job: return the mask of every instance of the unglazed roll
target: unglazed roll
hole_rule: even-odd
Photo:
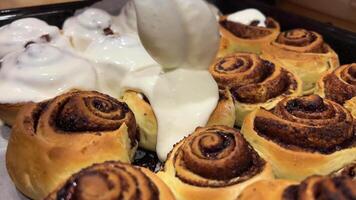
[[[71,200],[77,199],[78,200],[107,199],[134,200],[173,200],[175,199],[172,193],[169,189],[155,174],[144,168],[135,167],[131,165],[118,162],[109,161],[101,164],[95,164],[90,167],[83,169],[69,178],[64,184],[53,191],[45,200],[56,200],[60,199]]]
[[[247,114],[257,108],[262,107],[267,109],[271,109],[280,101],[285,97],[290,96],[299,96],[302,92],[302,84],[298,77],[292,73],[266,60],[264,60],[255,54],[247,53],[236,53],[219,59],[211,66],[209,70],[218,84],[220,88],[226,88],[230,90],[235,99],[236,119],[236,125],[241,126],[244,118]]]
[[[229,20],[229,16],[222,16],[219,21],[220,25],[221,41],[219,53],[219,57],[233,53],[238,52],[246,52],[260,54],[262,50],[262,47],[273,41],[277,37],[280,32],[280,27],[279,23],[270,17],[266,18],[264,22],[265,26],[259,26],[259,21],[253,21],[249,24],[245,24]]]
[[[129,90],[124,93],[122,97],[123,101],[127,104],[134,113],[139,130],[140,136],[139,146],[152,151],[156,151],[157,137],[157,120],[155,116],[154,112],[147,97],[141,93]],[[225,125],[230,127],[234,127],[235,117],[235,109],[234,102],[233,98],[231,94],[228,90],[219,90],[219,100],[217,105],[215,109],[208,120],[207,125]]]
[[[241,130],[245,137],[262,157],[271,163],[276,177],[297,180],[301,180],[311,175],[326,175],[343,167],[356,160],[356,140],[354,126],[354,120],[350,113],[340,105],[332,101],[324,99],[316,95],[301,97],[292,97],[282,100],[273,110],[269,111],[262,109],[257,110],[251,113],[246,117]]]
[[[343,65],[339,67],[332,71],[325,73],[321,78],[318,83],[318,88],[317,92],[319,95],[332,100],[342,105],[345,101],[349,100],[355,96],[356,96],[356,62],[351,64]]]
[[[126,104],[118,101],[108,96],[95,92],[70,92],[57,97],[51,100],[40,103],[28,103],[20,112],[13,127],[6,154],[6,164],[9,175],[19,190],[27,196],[33,199],[42,199],[50,193],[57,186],[74,173],[85,167],[98,163],[110,160],[118,160],[124,162],[130,162],[137,146],[137,140],[136,125],[134,116]]]
[[[272,173],[270,165],[260,157],[250,146],[240,133],[235,129],[224,126],[210,126],[212,127],[199,128],[193,133],[174,146],[173,150],[169,154],[162,171],[158,172],[158,176],[170,187],[178,200],[206,200],[215,199],[224,200],[235,199],[242,190],[248,185],[256,181],[272,178]]]
[[[257,200],[261,199],[268,200],[323,200],[321,199],[330,200],[334,199],[343,200],[351,200],[356,199],[356,181],[348,177],[331,177],[313,176],[306,179],[299,184],[294,183],[291,181],[284,180],[280,180],[260,181],[250,185],[245,189],[237,199],[238,200]]]
[[[314,92],[316,83],[322,75],[324,73],[329,70],[332,70],[339,66],[338,56],[329,45],[325,43],[322,36],[315,32],[302,29],[295,29],[280,33],[276,40],[267,45],[263,48],[262,57],[278,63],[285,68],[299,75],[303,82],[303,94],[310,94]]]

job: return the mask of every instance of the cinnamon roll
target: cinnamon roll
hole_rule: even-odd
[[[46,196],[58,185],[75,172],[94,163],[98,163],[110,160],[118,160],[124,162],[130,162],[137,146],[137,136],[135,119],[133,114],[125,103],[120,102],[115,99],[103,94],[96,92],[70,92],[57,97],[51,100],[39,103],[28,103],[20,112],[13,127],[9,141],[6,156],[6,164],[9,175],[19,190],[27,196],[33,199],[42,199]]]
[[[55,200],[60,199],[71,200],[78,199],[82,200],[99,199],[142,200],[173,200],[175,199],[172,193],[169,189],[155,174],[144,168],[135,167],[131,165],[118,162],[109,161],[99,164],[95,164],[78,172],[70,177],[64,184],[53,191],[45,200]]]
[[[73,54],[69,51],[57,48],[48,44],[35,44],[28,44],[25,49],[8,54],[2,59],[0,71],[0,93],[5,95],[0,95],[0,117],[7,125],[12,125],[19,110],[22,106],[29,102],[40,102],[54,97],[65,92],[75,89],[82,90],[98,90],[97,79],[97,74],[93,65],[85,59]]]
[[[355,97],[351,98],[352,99],[346,101],[344,105],[345,108],[351,112],[352,116],[356,119],[356,97]]]
[[[336,102],[342,105],[345,101],[349,100],[356,95],[356,62],[351,64],[343,65],[339,67],[332,71],[325,73],[321,78],[318,83],[318,88],[317,92],[319,95]]]
[[[262,47],[273,41],[278,35],[280,31],[280,27],[279,23],[272,18],[268,17],[266,18],[263,14],[258,11],[254,9],[247,9],[245,10],[236,12],[230,15],[220,17],[219,23],[220,23],[221,42],[220,46],[219,55],[220,57],[229,54],[237,52],[246,52],[260,54],[262,50]]]
[[[16,20],[11,23],[4,26],[0,27],[0,59],[2,59],[6,54],[17,51],[21,50],[30,43],[48,43],[55,46],[62,48],[72,48],[68,39],[61,34],[60,30],[55,26],[50,26],[45,22],[41,20],[34,18],[25,18]]]
[[[314,92],[316,83],[324,72],[335,69],[339,64],[338,56],[329,45],[325,43],[322,36],[315,32],[302,29],[295,29],[283,32],[278,35],[277,39],[264,47],[262,53],[262,57],[277,63],[300,76],[303,82],[303,94],[310,94]]]
[[[218,84],[220,88],[229,88],[235,99],[236,117],[236,125],[241,126],[244,118],[248,113],[259,107],[271,109],[286,96],[297,96],[301,94],[302,88],[301,82],[297,76],[275,64],[261,58],[255,54],[247,53],[236,53],[219,59],[211,66],[209,70]]]
[[[94,8],[88,8],[81,13],[75,16],[69,18],[64,22],[63,27],[63,31],[64,35],[68,37],[72,43],[73,47],[78,50],[81,51],[85,50],[88,46],[93,40],[99,40],[105,38],[105,36],[110,35],[117,33],[117,27],[113,24],[113,20],[111,15],[105,11],[100,9]]]
[[[354,120],[351,114],[344,108],[335,102],[324,99],[317,95],[312,95],[303,97],[292,97],[286,98],[277,104],[273,110],[269,111],[262,108],[251,113],[246,117],[241,130],[245,137],[262,157],[271,162],[276,177],[297,180],[301,180],[311,175],[326,175],[343,167],[356,160],[356,137],[354,127]]]
[[[197,128],[196,131],[175,145],[173,149],[168,156],[162,171],[158,172],[158,176],[171,188],[177,199],[182,200],[195,199],[193,200],[217,199],[224,200],[235,199],[242,190],[250,184],[259,180],[272,179],[272,173],[270,165],[259,156],[250,146],[240,133],[235,129],[224,126],[210,126],[212,127]]]
[[[152,151],[156,151],[157,137],[157,120],[154,112],[147,97],[143,94],[132,90],[128,90],[123,94],[122,98],[124,102],[128,105],[133,112],[135,116],[137,124],[139,128],[140,135],[140,139],[139,146]],[[225,125],[233,128],[235,121],[235,109],[234,102],[233,98],[231,94],[228,90],[219,90],[219,100],[217,105],[215,109],[211,114],[209,119],[206,125]]]
[[[273,200],[328,200],[336,199],[341,200],[351,200],[356,199],[356,181],[348,177],[331,177],[313,176],[306,179],[299,184],[294,183],[290,181],[284,180],[280,180],[260,181],[250,185],[245,189],[237,199],[240,200],[252,200],[256,199]]]

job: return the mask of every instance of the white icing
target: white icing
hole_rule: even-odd
[[[164,69],[182,68],[207,69],[216,55],[220,41],[218,29],[218,24],[214,15],[211,11],[207,3],[201,0],[135,0],[138,22],[138,28],[141,41],[150,54],[157,62],[161,64]]]
[[[68,18],[65,22],[63,26],[63,31],[66,36],[70,37],[73,44],[76,49],[81,50],[85,50],[88,45],[89,45],[91,41],[105,37],[104,29],[109,28],[116,33],[116,27],[112,23],[112,17],[106,12],[102,10],[95,8],[88,8],[81,13],[73,17]]]
[[[214,15],[204,1],[200,0],[134,0],[137,12],[139,36],[146,49],[155,59],[161,66],[154,66],[147,68],[141,69],[130,74],[124,79],[123,84],[124,89],[134,89],[144,93],[149,100],[156,116],[158,124],[158,134],[156,151],[161,160],[165,160],[168,153],[173,147],[173,145],[195,130],[199,126],[204,126],[209,118],[217,103],[218,99],[218,88],[216,83],[210,74],[207,69],[216,55],[218,49],[219,43],[218,25]]]
[[[68,40],[63,36],[61,35],[60,31],[57,27],[48,25],[47,23],[41,20],[34,18],[26,18],[20,19],[15,21],[0,28],[0,59],[8,53],[23,49],[25,45],[29,42],[43,43],[47,43],[46,39],[40,36],[48,35],[50,39],[50,44],[56,46],[63,48],[69,48],[70,44]]]
[[[128,1],[121,10],[119,15],[118,16],[114,18],[114,22],[117,26],[118,28],[118,32],[121,34],[137,34],[137,20],[135,8],[134,3],[133,1]]]
[[[250,25],[252,21],[258,20],[259,22],[257,26],[266,27],[265,21],[266,19],[265,15],[258,10],[253,8],[249,8],[251,9],[247,9],[236,12],[232,14],[228,15],[227,20],[230,21],[240,23],[246,25]]]
[[[51,98],[56,96],[71,89],[93,90],[97,90],[97,77],[95,69],[89,61],[76,56],[69,52],[52,46],[47,44],[30,44],[26,49],[9,54],[4,57],[2,62],[2,66],[0,70],[0,93],[5,95],[0,95],[0,103],[15,103],[32,101],[37,102]]]
[[[115,35],[111,35],[104,38],[100,40],[93,41],[89,46],[84,53],[84,56],[92,60],[97,63],[97,69],[99,77],[100,82],[100,86],[103,92],[115,97],[120,96],[120,88],[121,82],[124,77],[128,72],[136,70],[140,68],[152,65],[156,63],[150,56],[146,51],[142,45],[137,37],[129,35],[125,35],[119,36]]]

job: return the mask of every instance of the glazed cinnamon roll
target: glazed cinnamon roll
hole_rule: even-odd
[[[123,94],[122,98],[124,102],[128,105],[133,112],[135,116],[137,124],[139,128],[140,135],[140,139],[139,146],[143,148],[148,150],[155,151],[157,142],[157,120],[155,116],[154,112],[147,97],[141,93],[132,90],[128,90]],[[219,100],[217,105],[215,109],[210,116],[207,125],[225,125],[230,127],[234,127],[235,117],[235,109],[234,102],[233,98],[231,94],[228,90],[219,90]]]
[[[77,199],[81,200],[100,199],[141,200],[174,200],[175,198],[169,189],[155,174],[144,168],[135,167],[131,165],[118,162],[109,161],[99,164],[95,164],[78,172],[70,177],[64,184],[53,191],[45,200],[56,200],[60,199],[71,200]]]
[[[248,185],[259,180],[268,179],[272,179],[272,173],[270,165],[259,156],[250,146],[240,133],[235,129],[224,126],[210,126],[212,127],[197,128],[196,131],[175,145],[173,149],[168,156],[162,171],[158,172],[158,176],[171,188],[177,199],[182,200],[195,199],[193,200],[218,199],[224,200],[231,199],[235,199],[240,192]]]
[[[280,27],[279,23],[272,18],[268,17],[264,17],[262,13],[253,9],[246,9],[246,10],[237,12],[230,15],[220,17],[219,23],[220,23],[221,42],[220,46],[219,55],[220,57],[229,54],[237,52],[246,52],[260,54],[262,50],[262,47],[266,45],[275,39],[278,35],[280,31]],[[253,12],[253,14],[262,15],[260,19],[258,16],[247,21],[243,20],[247,18],[246,12]],[[240,12],[243,16],[239,16]],[[238,16],[234,17],[234,15],[238,15]]]
[[[235,99],[236,117],[236,125],[241,126],[244,118],[248,113],[259,107],[271,109],[282,99],[287,96],[297,96],[301,94],[302,87],[301,82],[297,76],[275,64],[261,58],[255,54],[245,53],[236,53],[219,59],[211,66],[209,70],[218,84],[220,88],[226,88],[230,90]]]
[[[293,29],[279,34],[276,40],[267,45],[263,49],[262,56],[267,59],[277,63],[300,76],[303,82],[303,90],[304,94],[310,94],[314,92],[316,83],[324,72],[335,69],[339,64],[338,56],[329,45],[325,43],[322,36],[315,32],[302,29]]]
[[[334,101],[342,105],[345,101],[349,100],[356,95],[356,63],[351,63],[353,64],[349,64],[341,66],[332,71],[325,73],[321,78],[318,83],[318,88],[317,93],[326,98]]]
[[[348,177],[331,177],[313,176],[306,179],[299,184],[294,183],[290,181],[284,180],[280,180],[260,181],[250,185],[245,189],[237,199],[240,200],[252,200],[256,199],[273,200],[328,200],[336,199],[341,200],[351,200],[356,199],[356,181]]]
[[[0,93],[4,95],[0,95],[0,117],[7,125],[12,125],[20,108],[29,102],[39,102],[50,99],[56,96],[74,89],[81,90],[98,90],[98,85],[97,74],[93,64],[87,60],[80,57],[67,50],[61,49],[48,44],[35,44],[28,44],[25,49],[8,54],[1,60],[0,75]]]
[[[324,99],[316,95],[301,97],[291,97],[283,99],[273,110],[269,111],[262,108],[251,113],[246,117],[241,130],[245,137],[264,159],[270,161],[277,177],[296,180],[301,180],[313,174],[322,175],[326,175],[343,167],[356,160],[356,137],[354,127],[354,120],[351,114],[344,108],[335,102]]]
[[[110,160],[118,160],[124,162],[130,162],[137,146],[137,136],[135,119],[133,114],[125,103],[120,102],[115,99],[103,94],[96,92],[70,92],[57,97],[51,100],[39,103],[28,103],[20,112],[13,127],[6,154],[6,164],[8,172],[16,187],[27,196],[33,199],[42,199],[46,196],[57,186],[75,172],[94,163],[98,163]]]

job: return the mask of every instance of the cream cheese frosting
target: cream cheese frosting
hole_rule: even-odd
[[[89,44],[94,40],[101,39],[107,35],[117,31],[117,29],[113,22],[112,16],[103,10],[95,8],[88,8],[81,13],[75,16],[68,18],[63,25],[63,29],[64,35],[68,36],[71,40],[75,48],[82,51],[86,49]]]
[[[97,90],[97,77],[95,69],[90,62],[71,53],[71,52],[46,44],[30,44],[25,49],[8,54],[3,58],[2,65],[0,69],[0,93],[5,95],[0,95],[0,103],[17,103],[33,101],[37,102],[52,98],[62,93],[72,89],[93,90]]]
[[[38,43],[46,43],[63,48],[70,48],[70,43],[65,37],[61,35],[60,30],[55,26],[50,26],[45,22],[41,20],[34,18],[24,18],[15,21],[0,28],[0,59],[8,53],[23,49],[26,44],[31,42]]]
[[[134,0],[135,4],[139,34],[141,41],[149,53],[160,65],[141,69],[127,75],[123,82],[123,87],[137,90],[145,94],[149,100],[153,109],[158,122],[158,134],[156,151],[161,160],[165,160],[168,153],[176,143],[192,132],[199,126],[204,126],[217,104],[218,98],[218,88],[216,83],[210,74],[207,70],[212,61],[215,57],[219,46],[219,38],[218,25],[215,16],[205,2],[201,0]]]
[[[117,26],[118,28],[118,32],[121,34],[132,34],[137,35],[137,20],[135,8],[134,3],[133,1],[128,1],[123,7],[120,11],[119,15],[115,17],[114,18],[114,22]]]
[[[103,38],[99,40],[93,41],[86,50],[83,55],[96,63],[96,68],[98,73],[100,86],[102,92],[110,95],[117,98],[120,94],[121,82],[127,73],[145,67],[152,65],[158,65],[151,57],[144,48],[140,42],[138,37],[130,35],[111,35]]]
[[[238,11],[232,14],[228,15],[227,20],[230,21],[240,23],[245,25],[249,25],[254,21],[258,21],[258,22],[257,26],[266,27],[266,26],[265,22],[266,18],[264,14],[258,10],[253,8],[248,8],[250,9],[246,9],[239,11]]]

